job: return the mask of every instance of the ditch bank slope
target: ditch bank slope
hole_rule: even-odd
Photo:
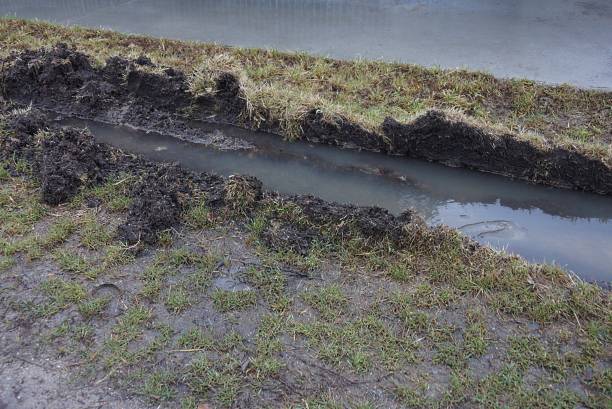
[[[298,407],[325,399],[344,407],[366,401],[381,407],[454,407],[507,404],[518,407],[604,407],[609,385],[609,336],[605,324],[610,315],[609,290],[576,281],[554,266],[540,266],[481,247],[446,228],[428,228],[409,212],[397,218],[378,208],[339,205],[308,196],[284,196],[263,191],[260,181],[246,176],[225,178],[147,161],[95,142],[88,130],[54,126],[39,110],[8,105],[1,108],[0,169],[0,272],[0,304],[3,310],[0,372],[7,371],[7,385],[38,402],[55,399],[31,381],[14,386],[24,376],[15,367],[19,359],[50,364],[58,359],[74,374],[73,383],[80,390],[85,386],[98,400],[127,399],[139,395],[154,407],[183,400],[183,407]],[[223,289],[218,283],[237,282],[248,290]],[[498,387],[511,370],[512,386]],[[92,388],[112,386],[113,395]],[[414,378],[428,380],[426,392]],[[82,404],[66,398],[68,408]],[[15,397],[0,394],[11,405]],[[75,392],[62,387],[62,397]],[[123,194],[130,200],[114,203]],[[46,370],[52,378],[57,369]]]
[[[157,66],[145,57],[132,60],[112,56],[102,68],[94,66],[89,57],[62,44],[51,48],[12,54],[2,62],[1,87],[4,98],[76,116],[112,123],[122,123],[171,134],[180,137],[207,142],[203,132],[188,127],[188,120],[217,120],[284,134],[281,119],[269,113],[257,118],[250,114],[252,110],[239,78],[230,72],[214,73],[214,85],[208,92],[192,95],[186,74],[171,68]],[[315,108],[304,114],[299,125],[301,137],[309,141],[408,156],[507,176],[535,183],[594,192],[606,195],[612,194],[612,167],[604,159],[590,155],[577,147],[538,143],[512,135],[477,126],[452,114],[437,110],[431,110],[408,123],[400,123],[389,116],[380,126],[380,131],[372,132],[340,116],[329,117]]]

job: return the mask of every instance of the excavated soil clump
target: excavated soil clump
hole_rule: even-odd
[[[191,190],[186,181],[185,172],[175,166],[161,166],[157,169],[148,171],[132,191],[133,201],[129,208],[126,222],[119,226],[119,237],[131,244],[137,243],[141,241],[148,244],[154,244],[158,239],[158,233],[179,224],[183,207],[180,195],[188,195]]]
[[[32,109],[23,114],[15,114],[9,115],[9,125],[14,131],[13,135],[0,141],[1,157],[9,163],[15,162],[7,159],[20,158],[30,162],[33,172],[39,180],[41,187],[41,198],[44,203],[51,205],[56,205],[66,202],[76,195],[81,186],[93,185],[99,183],[104,179],[108,165],[108,149],[102,145],[96,144],[93,137],[88,131],[71,128],[64,128],[59,130],[47,131],[44,115],[39,111]]]
[[[23,102],[31,100],[44,107],[61,110],[67,109],[76,114],[92,116],[109,109],[138,101],[152,108],[174,111],[186,107],[189,101],[186,82],[184,74],[168,68],[158,73],[146,72],[143,67],[150,68],[151,63],[144,65],[142,59],[132,61],[119,57],[110,57],[103,68],[95,68],[86,55],[68,48],[66,44],[59,44],[50,49],[30,50],[9,57],[10,64],[3,74],[3,91],[6,97]]]
[[[42,151],[37,164],[38,172],[41,183],[41,193],[43,202],[52,205],[63,203],[75,196],[82,185],[93,185],[103,180],[107,163],[106,156],[107,150],[94,142],[93,136],[88,132],[72,128],[65,128],[42,140]]]
[[[396,241],[400,240],[403,234],[403,225],[412,221],[414,215],[412,211],[407,211],[396,217],[384,209],[377,207],[361,207],[328,202],[313,196],[293,196],[289,200],[298,206],[302,213],[311,224],[318,226],[334,226],[335,233],[341,236],[349,236],[355,232],[362,236],[377,240],[388,237]]]
[[[11,63],[8,68],[2,73],[3,91],[8,97],[17,99],[37,97],[41,96],[48,97],[52,92],[58,97],[81,87],[94,78],[95,72],[87,56],[69,49],[65,44],[60,44],[48,50],[27,50],[18,54],[14,54],[9,59]]]
[[[22,158],[30,162],[34,162],[34,158],[39,151],[39,147],[35,141],[35,135],[47,126],[47,118],[41,111],[34,109],[23,109],[16,108],[8,112],[3,118],[7,128],[13,131],[0,139],[0,159],[6,162],[9,166],[14,162],[9,159],[16,157]],[[12,107],[8,107],[4,109],[7,110]]]
[[[271,249],[283,251],[290,251],[300,255],[307,255],[315,243],[322,245],[338,240],[342,241],[358,237],[371,241],[389,240],[395,244],[400,244],[406,237],[405,225],[420,222],[412,211],[407,211],[397,217],[391,214],[387,210],[377,207],[361,207],[330,202],[308,195],[298,195],[285,198],[281,197],[270,197],[271,202],[280,207],[283,211],[273,210],[268,223],[261,234],[262,242]]]

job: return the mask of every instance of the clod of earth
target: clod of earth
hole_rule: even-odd
[[[9,116],[10,125],[15,129],[15,137],[0,140],[0,146],[3,150],[3,156],[8,158],[13,155],[17,155],[31,161],[33,170],[40,180],[42,200],[47,204],[56,205],[68,201],[76,194],[80,187],[98,183],[105,177],[107,150],[94,142],[92,135],[76,129],[65,129],[58,132],[50,133],[46,132],[44,115],[36,110],[29,110],[24,116],[14,115]]]
[[[190,191],[189,186],[185,184],[185,174],[176,167],[162,167],[143,176],[141,181],[137,185],[132,193],[134,200],[129,208],[127,221],[119,227],[119,236],[131,245],[140,241],[147,243],[155,243],[158,239],[158,233],[178,224],[183,207],[178,195],[188,195]]]
[[[42,200],[47,204],[56,205],[65,202],[73,197],[82,185],[90,185],[103,179],[103,170],[106,166],[105,150],[100,148],[93,140],[93,136],[74,129],[66,129],[49,137],[43,136],[42,145],[42,157],[37,167],[41,181]]]

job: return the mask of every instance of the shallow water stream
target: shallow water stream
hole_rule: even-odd
[[[431,224],[444,224],[457,228],[480,242],[518,254],[532,261],[557,263],[590,281],[608,282],[612,281],[612,201],[609,197],[533,185],[496,176],[462,169],[456,169],[411,159],[310,144],[302,142],[286,143],[279,136],[245,130],[234,126],[200,123],[192,124],[220,137],[238,138],[249,141],[256,148],[248,150],[220,150],[180,140],[170,136],[77,119],[65,119],[60,123],[89,128],[98,140],[157,161],[175,161],[194,170],[212,172],[227,176],[231,174],[246,174],[258,177],[267,188],[289,194],[312,194],[329,201],[380,206],[396,214],[413,207]]]

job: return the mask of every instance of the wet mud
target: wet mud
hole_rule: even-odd
[[[612,193],[612,169],[602,162],[572,150],[560,148],[539,149],[526,141],[519,140],[510,134],[495,135],[486,131],[465,123],[454,121],[441,112],[431,111],[408,124],[402,124],[390,118],[386,119],[383,125],[384,134],[389,140],[392,152],[455,166],[465,167],[513,177],[537,183],[607,194]]]
[[[111,57],[102,68],[95,67],[86,55],[71,49],[62,43],[51,49],[30,50],[9,56],[3,63],[2,82],[2,93],[5,98],[26,104],[31,102],[37,106],[74,116],[116,124],[127,124],[147,130],[154,130],[193,141],[228,149],[250,148],[246,142],[215,138],[200,129],[189,127],[187,119],[211,120],[253,126],[248,119],[245,99],[242,94],[239,80],[232,73],[223,73],[217,77],[214,92],[196,97],[190,94],[185,74],[174,69],[156,66],[146,57],[129,60],[119,57]],[[308,141],[401,155],[498,174],[531,182],[593,192],[608,195],[612,193],[612,169],[604,162],[572,148],[537,145],[509,134],[496,134],[461,121],[456,121],[437,111],[430,111],[409,123],[400,123],[388,117],[381,126],[380,132],[371,132],[343,118],[328,120],[316,109],[306,115],[301,124],[302,138]],[[265,130],[280,133],[279,125],[271,118]]]
[[[185,179],[177,167],[161,165],[159,169],[148,171],[142,178],[132,192],[133,201],[130,206],[126,222],[119,226],[119,237],[131,245],[141,241],[151,244],[157,241],[158,233],[178,224],[182,210],[182,205],[179,199],[180,194],[188,195],[191,191],[185,183]]]
[[[41,192],[43,201],[47,204],[54,205],[62,203],[72,198],[78,191],[81,185],[91,185],[102,180],[106,161],[105,156],[106,150],[98,147],[90,137],[85,136],[82,132],[72,129],[65,129],[42,140],[42,154],[38,165],[41,182]]]
[[[76,195],[80,187],[93,185],[102,181],[108,170],[107,156],[110,152],[106,148],[95,143],[91,135],[76,129],[66,128],[52,132],[46,132],[45,120],[43,114],[33,109],[25,115],[12,115],[11,121],[16,135],[0,141],[0,146],[3,151],[1,155],[7,158],[20,157],[30,162],[33,171],[39,180],[41,187],[41,199],[45,204],[56,205],[66,202]]]

